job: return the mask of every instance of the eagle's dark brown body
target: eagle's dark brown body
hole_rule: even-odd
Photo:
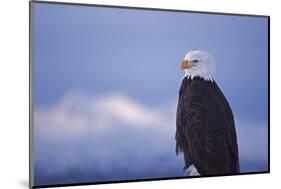
[[[224,95],[215,82],[206,81],[198,77],[196,77],[192,80],[185,77],[182,82],[180,89],[177,111],[176,128],[176,149],[177,155],[180,151],[184,153],[185,167],[186,168],[193,164],[201,175],[218,175],[239,173],[239,157],[235,124],[231,108]]]

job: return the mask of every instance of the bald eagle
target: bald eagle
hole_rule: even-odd
[[[183,152],[185,163],[184,171],[187,176],[236,174],[240,172],[239,163],[239,157],[235,124],[233,114],[230,105],[222,92],[216,83],[214,79],[215,64],[211,55],[205,51],[189,51],[185,56],[180,68],[185,72],[185,76],[182,81],[179,93],[176,122],[176,154]]]

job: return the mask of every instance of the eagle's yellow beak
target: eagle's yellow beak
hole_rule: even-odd
[[[180,69],[181,67],[181,71],[182,70],[186,69],[190,67],[190,65],[188,61],[189,60],[184,60],[181,64]]]

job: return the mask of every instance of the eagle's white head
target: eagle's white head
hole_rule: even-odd
[[[197,76],[202,78],[207,81],[214,81],[215,63],[212,57],[209,53],[203,51],[197,50],[193,50],[195,51],[190,51],[186,54],[182,63],[181,64],[181,69],[185,71],[185,77],[192,79]]]

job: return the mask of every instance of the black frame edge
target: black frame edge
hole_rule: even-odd
[[[94,7],[113,8],[127,9],[146,10],[151,10],[158,11],[171,12],[194,13],[205,14],[218,15],[237,16],[257,17],[271,17],[268,15],[261,15],[237,13],[216,12],[206,11],[196,11],[180,9],[174,9],[158,8],[140,7],[129,6],[115,5],[96,4],[84,3],[65,2],[51,1],[32,0],[30,0],[34,3],[49,4],[66,5],[73,6],[77,6]]]
[[[29,188],[33,188],[34,186],[34,171],[33,152],[33,79],[32,72],[33,74],[32,68],[33,70],[32,59],[32,44],[33,24],[33,16],[32,1],[29,1],[29,184],[28,182]]]
[[[217,175],[199,176],[195,176],[185,177],[186,176],[180,177],[166,177],[160,178],[142,179],[123,180],[113,181],[108,181],[94,182],[78,183],[62,184],[44,185],[36,185],[31,188],[46,188],[61,187],[80,186],[96,185],[105,184],[117,184],[128,183],[145,182],[149,182],[166,180],[183,180],[185,179],[204,178],[206,179],[214,177],[223,177],[234,176],[249,175],[268,174],[271,172],[267,171],[262,171],[260,172],[248,172],[236,174],[235,175],[231,174]]]
[[[270,122],[270,118],[271,120],[270,115],[270,17],[268,17],[268,171],[270,174],[270,164],[271,166],[270,161],[270,128],[271,130]]]

